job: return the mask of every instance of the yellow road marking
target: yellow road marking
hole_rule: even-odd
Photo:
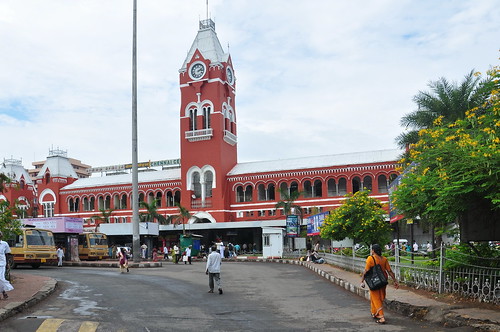
[[[57,332],[57,330],[59,327],[64,321],[63,319],[46,319],[39,327],[36,331],[37,332]]]
[[[79,332],[95,332],[97,329],[99,325],[99,323],[97,322],[86,321],[84,322],[83,322],[78,331]]]

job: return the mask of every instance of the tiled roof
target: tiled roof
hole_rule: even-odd
[[[98,177],[82,178],[63,188],[63,190],[70,190],[80,188],[88,188],[114,185],[127,184],[132,184],[132,173],[128,174],[112,175],[108,176]],[[138,174],[138,179],[139,183],[143,183],[160,181],[177,180],[181,180],[180,168],[158,171],[140,172]]]
[[[239,163],[227,174],[230,176],[244,174],[249,174],[291,170],[309,169],[329,167],[333,166],[352,165],[392,161],[397,161],[402,152],[401,150],[381,150],[374,151],[318,156],[277,160],[257,162]]]

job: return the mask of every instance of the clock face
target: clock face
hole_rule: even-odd
[[[233,71],[231,67],[227,67],[226,69],[226,73],[227,81],[231,86],[234,82],[234,75]]]
[[[197,80],[204,76],[206,68],[204,64],[200,62],[197,62],[192,65],[189,72],[191,78]]]

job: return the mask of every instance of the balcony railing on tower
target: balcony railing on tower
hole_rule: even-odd
[[[195,130],[185,132],[185,138],[188,140],[192,142],[193,141],[210,140],[213,135],[213,131],[212,127],[207,129]]]

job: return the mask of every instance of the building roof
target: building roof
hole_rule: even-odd
[[[22,165],[21,160],[9,159],[4,159],[4,162],[0,166],[0,173],[3,173],[13,181],[18,182],[22,179],[20,178],[23,177],[26,184],[34,184],[28,172]]]
[[[111,175],[110,176],[98,177],[82,178],[63,188],[63,190],[69,190],[83,188],[98,187],[115,185],[128,184],[132,184],[132,173],[127,174]],[[180,180],[181,178],[180,168],[157,171],[141,172],[138,173],[138,179],[139,183],[143,183],[161,181],[176,180]]]
[[[79,178],[75,171],[68,158],[61,155],[52,155],[47,157],[47,159],[44,165],[38,173],[37,178],[42,178],[45,174],[46,170],[49,169],[51,177],[64,177]]]
[[[336,166],[365,164],[372,163],[393,161],[397,161],[402,154],[402,150],[389,149],[391,150],[383,150],[363,152],[307,157],[257,162],[239,163],[227,174],[230,176],[245,174],[272,172],[278,171],[321,168]]]
[[[224,52],[219,40],[215,31],[215,23],[210,19],[200,21],[200,27],[197,35],[193,42],[193,43],[180,70],[183,71],[187,69],[187,64],[192,58],[194,54],[197,49],[200,51],[204,58],[209,59],[213,63],[219,63],[227,61],[228,57],[228,54]]]

